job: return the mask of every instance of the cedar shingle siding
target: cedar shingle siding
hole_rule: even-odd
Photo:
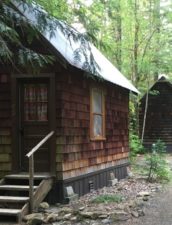
[[[61,75],[56,76],[56,102],[57,112],[56,110],[57,124],[56,153],[57,175],[60,178],[67,179],[108,168],[119,164],[119,160],[123,160],[123,162],[128,162],[128,152],[129,150],[128,143],[128,91],[124,89],[108,83],[97,83],[100,85],[106,90],[105,103],[105,124],[106,141],[90,141],[90,85],[95,84],[94,82],[87,79],[83,79],[83,77],[78,75],[61,74]]]
[[[0,177],[1,177],[5,174],[11,171],[11,124],[12,126],[11,117],[11,93],[10,78],[8,74],[0,73]]]
[[[172,103],[171,105],[172,99],[172,84],[163,78],[160,79],[160,80],[156,82],[150,90],[150,92],[148,102],[148,108],[146,120],[144,139],[144,146],[150,148],[152,144],[156,142],[156,140],[160,139],[166,143],[168,152],[169,151],[171,151],[172,147],[172,128],[171,130],[172,124]],[[141,99],[140,112],[140,135],[142,131],[143,119],[145,104],[145,96]]]

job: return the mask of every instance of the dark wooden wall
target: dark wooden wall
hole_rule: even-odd
[[[106,82],[94,82],[86,78],[83,78],[83,74],[79,73],[70,75],[62,72],[56,75],[56,112],[57,126],[56,133],[57,131],[56,146],[56,164],[57,176],[59,180],[61,179],[65,180],[106,169],[119,165],[125,164],[128,160],[128,154],[129,150],[128,141],[128,100],[129,91]],[[98,84],[104,88],[106,93],[105,100],[106,141],[90,141],[90,85],[96,85]]]
[[[107,82],[96,82],[83,76],[82,71],[67,72],[67,70],[61,69],[55,74],[56,84],[55,82],[56,90],[56,101],[51,103],[56,109],[56,170],[57,180],[61,181],[65,180],[68,184],[69,179],[99,172],[104,170],[103,174],[109,174],[110,169],[115,167],[119,168],[128,163],[128,155],[129,151],[128,140],[128,110],[129,92],[125,89]],[[12,116],[11,109],[12,105],[11,94],[11,78],[8,76],[1,76],[0,77],[0,165],[0,176],[11,172],[11,166],[12,162],[11,157],[11,144]],[[106,133],[106,140],[102,141],[90,141],[90,86],[94,86],[98,85],[104,88],[106,94],[105,99],[105,119],[106,123],[105,127]],[[100,174],[99,173],[98,177],[105,176]],[[118,173],[121,178],[123,177]],[[125,174],[124,172],[120,174]]]
[[[166,143],[167,147],[172,149],[172,96],[172,88],[171,84],[167,81],[161,80],[163,81],[158,81],[152,88],[150,92],[154,94],[149,94],[148,109],[147,114],[146,125],[145,129],[144,142],[145,146],[149,147],[158,139],[160,139]],[[141,135],[142,128],[144,111],[145,103],[145,97],[141,100],[140,111],[140,133]]]
[[[11,116],[11,89],[10,78],[9,74],[5,73],[0,73],[0,177],[1,177],[5,174],[10,172],[11,170],[11,129],[12,123]]]

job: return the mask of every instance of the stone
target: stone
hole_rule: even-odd
[[[31,213],[33,214],[29,214],[24,217],[24,221],[27,221],[32,220],[36,218],[42,220],[44,219],[44,217],[42,213]]]
[[[114,178],[116,179],[110,180],[109,179],[109,184],[110,186],[114,186],[118,183],[118,179]]]
[[[46,219],[46,223],[50,222],[50,223],[54,222],[58,220],[58,216],[60,216],[56,213],[52,213],[48,214],[48,215]]]
[[[80,215],[83,217],[92,219],[94,216],[94,212],[88,212],[90,211],[86,212],[80,212]]]
[[[114,180],[115,178],[115,176],[113,172],[110,172],[110,180]]]
[[[67,186],[66,189],[66,195],[69,197],[74,195],[75,194],[73,190],[73,187],[71,186]]]
[[[133,177],[133,173],[131,171],[130,167],[127,167],[127,172],[128,178],[132,178]]]
[[[81,211],[82,211],[86,208],[83,206],[78,209]]]
[[[107,218],[108,219],[103,219],[101,222],[106,225],[108,225],[113,221],[111,219]]]
[[[100,219],[105,219],[109,216],[107,214],[103,214],[98,217]]]
[[[135,205],[133,206],[137,207],[142,208],[144,207],[144,201],[143,203],[142,199],[139,199],[135,200]]]
[[[92,209],[92,211],[85,211],[79,212],[80,216],[83,217],[90,219],[93,219],[94,220],[99,218],[100,216],[106,214],[104,212],[100,211],[96,211],[96,209]]]
[[[78,194],[74,194],[74,195],[67,198],[69,202],[69,203],[77,201],[79,199],[79,195]]]
[[[98,222],[92,222],[91,225],[100,225],[100,223]]]
[[[139,217],[139,213],[136,211],[132,211],[131,214],[133,217],[138,218]]]
[[[72,209],[69,207],[64,207],[62,208],[61,208],[60,212],[68,213],[72,213]]]
[[[150,196],[150,192],[146,191],[142,191],[140,192],[139,192],[137,196],[142,196],[140,197],[146,196]]]
[[[75,216],[73,217],[71,217],[70,221],[74,221],[72,222],[77,221],[77,217]]]
[[[117,210],[113,212],[110,216],[111,219],[115,221],[125,221],[129,219],[131,217],[130,214],[124,211],[120,210],[118,212]]]
[[[122,191],[123,189],[122,185],[121,187],[120,185],[117,189],[118,191]]]
[[[65,220],[69,220],[71,218],[72,214],[71,213],[67,213],[69,214],[64,215],[63,219]]]
[[[30,225],[41,225],[44,221],[44,215],[41,213],[33,213],[28,215],[27,215],[24,217],[24,221],[27,221],[27,224]]]
[[[72,186],[68,186],[66,187],[65,188],[65,193],[66,197],[65,198],[68,203],[73,202],[77,200],[78,200],[79,197],[77,193],[76,195],[73,190],[73,187]]]
[[[58,222],[63,221],[63,217],[62,216],[58,216],[56,220]]]
[[[143,201],[148,201],[149,199],[149,197],[148,196],[144,196],[143,199]]]
[[[139,209],[138,211],[137,209],[139,216],[145,216],[145,210],[143,209]]]
[[[109,184],[110,186],[114,186],[118,183],[118,179],[116,178],[114,173],[112,172],[111,171],[110,176]]]
[[[61,205],[61,203],[56,203],[55,205],[56,207],[60,207]]]
[[[46,202],[42,202],[41,204],[40,202],[39,208],[44,209],[44,210],[49,208],[50,207],[48,203]]]
[[[27,224],[30,225],[42,225],[44,222],[44,220],[40,218],[33,218],[33,219],[28,221]]]

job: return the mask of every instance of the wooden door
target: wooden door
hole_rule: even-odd
[[[22,171],[28,171],[28,159],[26,155],[32,148],[48,134],[50,130],[49,129],[49,80],[40,80],[25,80],[20,82],[19,89],[19,133],[20,131],[19,140],[19,147],[20,169]],[[49,172],[50,168],[50,146],[49,141],[43,145],[35,154],[35,172]]]

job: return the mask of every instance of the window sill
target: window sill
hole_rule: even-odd
[[[107,139],[104,137],[101,137],[97,138],[90,138],[91,141],[105,141]]]

